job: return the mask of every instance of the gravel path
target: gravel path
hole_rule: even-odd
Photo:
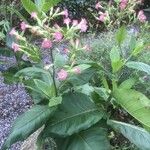
[[[9,133],[10,133],[10,129],[14,120],[21,114],[27,110],[31,105],[32,104],[31,99],[27,93],[25,92],[25,88],[20,84],[16,84],[8,85],[3,83],[3,79],[4,78],[0,77],[0,150],[2,145],[7,138]],[[19,143],[13,145],[11,148],[11,150],[20,150],[21,142],[17,142]]]

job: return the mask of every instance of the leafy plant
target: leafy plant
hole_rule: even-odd
[[[38,149],[41,149],[47,138],[50,137],[54,138],[58,150],[75,150],[79,149],[86,150],[90,149],[97,150],[110,150],[111,148],[109,130],[114,130],[121,133],[139,148],[145,150],[150,148],[150,133],[148,132],[150,125],[149,117],[150,113],[150,99],[140,92],[134,89],[137,79],[133,76],[129,78],[120,79],[123,74],[123,71],[126,67],[135,69],[149,74],[149,65],[139,62],[133,62],[133,58],[137,56],[147,44],[143,43],[141,49],[141,44],[129,42],[130,51],[126,58],[122,52],[122,45],[127,35],[126,29],[122,26],[116,34],[116,43],[111,50],[109,58],[111,66],[111,71],[98,62],[81,60],[83,61],[78,61],[78,56],[81,51],[88,53],[87,46],[83,46],[78,39],[79,32],[85,32],[87,29],[87,23],[85,19],[82,19],[79,23],[75,22],[71,24],[67,17],[64,20],[65,27],[61,27],[57,25],[51,27],[51,21],[54,21],[55,17],[63,15],[67,16],[66,10],[61,12],[57,9],[51,9],[52,13],[43,20],[35,13],[32,17],[37,21],[38,25],[32,26],[28,24],[24,24],[23,31],[29,30],[33,32],[36,28],[36,35],[42,39],[42,44],[37,46],[28,41],[23,35],[13,29],[11,32],[11,36],[15,36],[16,42],[10,43],[16,54],[26,54],[30,62],[31,67],[25,67],[17,72],[15,70],[14,77],[24,83],[27,89],[29,89],[35,105],[29,110],[18,118],[13,125],[12,132],[1,149],[4,150],[10,147],[11,145],[19,140],[22,141],[38,129],[44,125],[44,127],[37,140]],[[120,106],[139,122],[139,126],[115,120],[114,111],[118,110]],[[39,48],[48,50],[51,57],[51,64],[43,64]],[[57,48],[52,47],[55,44],[60,44],[63,42],[67,42],[65,49],[61,51]],[[18,65],[21,63],[20,59]]]

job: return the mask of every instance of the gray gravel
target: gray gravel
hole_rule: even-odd
[[[23,85],[21,84],[16,84],[8,85],[3,83],[3,79],[4,78],[0,77],[0,150],[2,145],[7,138],[9,133],[10,133],[10,129],[14,120],[21,114],[27,110],[32,104],[31,99],[28,94],[27,94]],[[11,150],[20,150],[21,142],[19,142],[15,144],[11,147]]]

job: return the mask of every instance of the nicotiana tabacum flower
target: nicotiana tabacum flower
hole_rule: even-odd
[[[65,81],[68,75],[67,71],[66,71],[63,69],[61,69],[57,74],[59,80],[63,81],[64,79]]]
[[[146,17],[143,10],[141,10],[138,12],[138,16],[137,16],[140,22],[142,22],[142,23],[146,21],[147,18]]]

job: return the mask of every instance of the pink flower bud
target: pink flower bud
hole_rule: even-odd
[[[48,49],[52,47],[52,42],[50,40],[46,39],[44,39],[42,43],[41,47],[45,49]]]
[[[14,42],[12,44],[12,48],[14,51],[15,52],[19,51],[20,49],[19,45]]]
[[[55,32],[54,35],[55,40],[57,41],[61,41],[63,37],[62,33],[60,32]]]
[[[81,73],[81,69],[79,67],[75,67],[73,70],[74,73],[76,74],[80,74]]]
[[[144,10],[140,10],[137,17],[138,17],[139,21],[143,23],[144,22],[145,22],[147,18],[146,17],[143,11]]]
[[[67,19],[68,17],[68,10],[66,8],[63,12],[63,14]]]
[[[107,13],[102,13],[99,17],[99,19],[98,20],[102,22],[106,22],[105,21],[107,17]]]
[[[128,1],[129,0],[121,0],[120,4],[119,5],[120,9],[123,10],[127,7]]]
[[[99,1],[95,6],[95,7],[98,11],[99,8],[103,8],[102,7]]]
[[[69,51],[69,49],[65,48],[63,50],[66,55]]]
[[[65,18],[64,20],[64,24],[69,25],[71,21],[71,19],[69,18]]]
[[[80,23],[78,24],[78,28],[79,28],[81,32],[86,32],[88,27],[86,19],[81,19]]]
[[[32,12],[31,14],[31,18],[36,19],[37,17],[37,13],[36,12]]]
[[[11,36],[16,35],[16,31],[15,28],[12,28],[12,29],[9,33]]]
[[[59,80],[63,81],[64,80],[67,78],[68,74],[65,70],[61,69],[57,74]]]
[[[28,26],[25,22],[21,22],[20,27],[21,25],[21,30],[24,31],[25,31]]]

